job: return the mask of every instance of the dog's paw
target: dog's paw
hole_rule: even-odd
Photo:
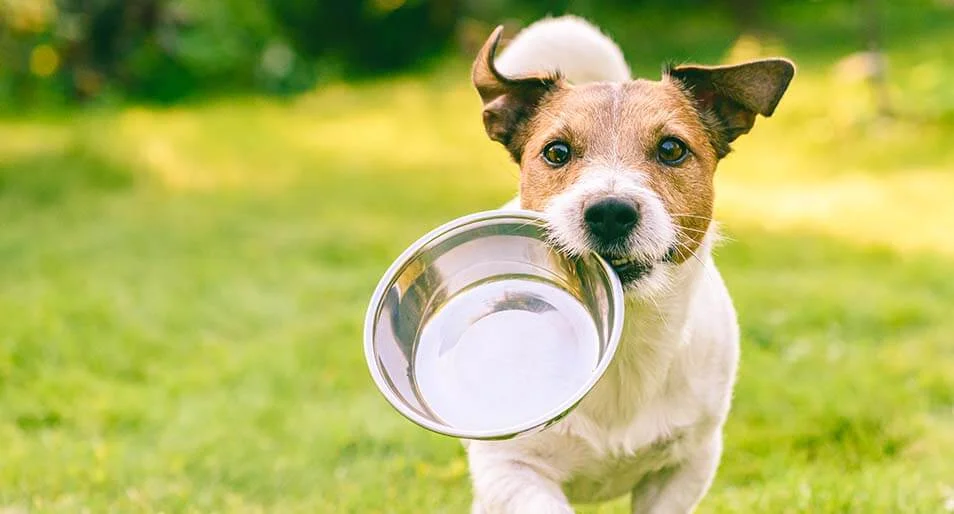
[[[565,500],[544,494],[537,494],[525,499],[519,506],[513,510],[514,513],[539,514],[574,514],[574,510]]]

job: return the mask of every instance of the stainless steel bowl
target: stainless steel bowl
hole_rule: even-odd
[[[530,211],[490,211],[459,218],[432,231],[413,244],[389,268],[375,290],[366,317],[364,340],[367,362],[376,385],[395,408],[413,422],[434,432],[465,439],[506,439],[542,429],[564,417],[598,381],[613,358],[620,336],[624,311],[622,286],[611,267],[595,253],[579,259],[568,258],[546,244],[544,222]]]

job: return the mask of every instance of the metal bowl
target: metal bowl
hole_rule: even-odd
[[[374,292],[366,317],[364,339],[366,358],[373,380],[389,402],[409,420],[434,432],[464,439],[505,439],[546,428],[570,412],[600,378],[616,353],[624,311],[622,286],[612,268],[596,254],[570,259],[547,244],[544,222],[532,211],[485,211],[460,218],[433,230],[413,244],[391,265]]]

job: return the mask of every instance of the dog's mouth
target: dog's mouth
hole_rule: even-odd
[[[624,285],[633,283],[647,275],[652,271],[655,265],[665,262],[671,262],[676,254],[675,248],[672,248],[660,259],[652,261],[642,260],[633,256],[618,256],[601,254],[604,259],[608,262],[616,273],[620,280]]]
[[[608,261],[620,280],[625,284],[633,282],[648,274],[653,269],[653,263],[639,260],[632,256],[626,257],[622,257],[602,256]]]
[[[630,286],[636,283],[641,279],[650,274],[654,267],[659,261],[650,261],[631,256],[624,256],[602,255],[605,260],[610,264],[620,281],[625,286]]]

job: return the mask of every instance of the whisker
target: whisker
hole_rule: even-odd
[[[707,267],[700,257],[698,255],[697,250],[692,250],[689,246],[682,242],[677,239],[674,243],[689,253],[690,257],[694,258],[704,269]]]
[[[680,230],[683,230],[695,232],[704,234],[708,233],[708,230],[697,229],[692,227],[679,227]]]
[[[677,229],[680,231],[685,231],[692,232],[705,235],[709,234],[710,230],[705,230],[697,229],[690,227],[682,227],[682,226]],[[736,238],[719,233],[714,236],[716,240],[723,240],[729,242],[737,242]]]
[[[658,314],[658,318],[663,324],[667,332],[671,332],[671,327],[669,323],[669,319],[665,315],[662,308],[653,296],[648,296],[654,305]]]
[[[674,212],[670,214],[677,215],[689,215],[700,216],[699,214],[690,212]]]
[[[704,262],[701,259],[696,252],[689,248],[688,246],[681,242],[677,241],[676,244],[689,253],[690,257],[694,258],[700,265],[705,266]]]
[[[710,280],[716,280],[717,277],[713,276],[714,268],[711,268],[704,263],[698,255],[697,252],[692,250],[687,246],[683,243],[677,240],[676,244],[688,251],[691,256],[702,266],[705,279]]]
[[[695,215],[689,214],[672,214],[671,216],[675,218],[689,218],[702,220],[710,222],[714,222],[713,218],[709,217]]]
[[[735,242],[738,240],[730,236],[724,235],[721,231],[717,231],[715,235],[715,240],[723,240],[731,242]],[[708,234],[711,229],[704,230],[698,229],[691,227],[680,226],[678,230],[682,230],[705,234]],[[715,220],[709,220],[714,221]]]

